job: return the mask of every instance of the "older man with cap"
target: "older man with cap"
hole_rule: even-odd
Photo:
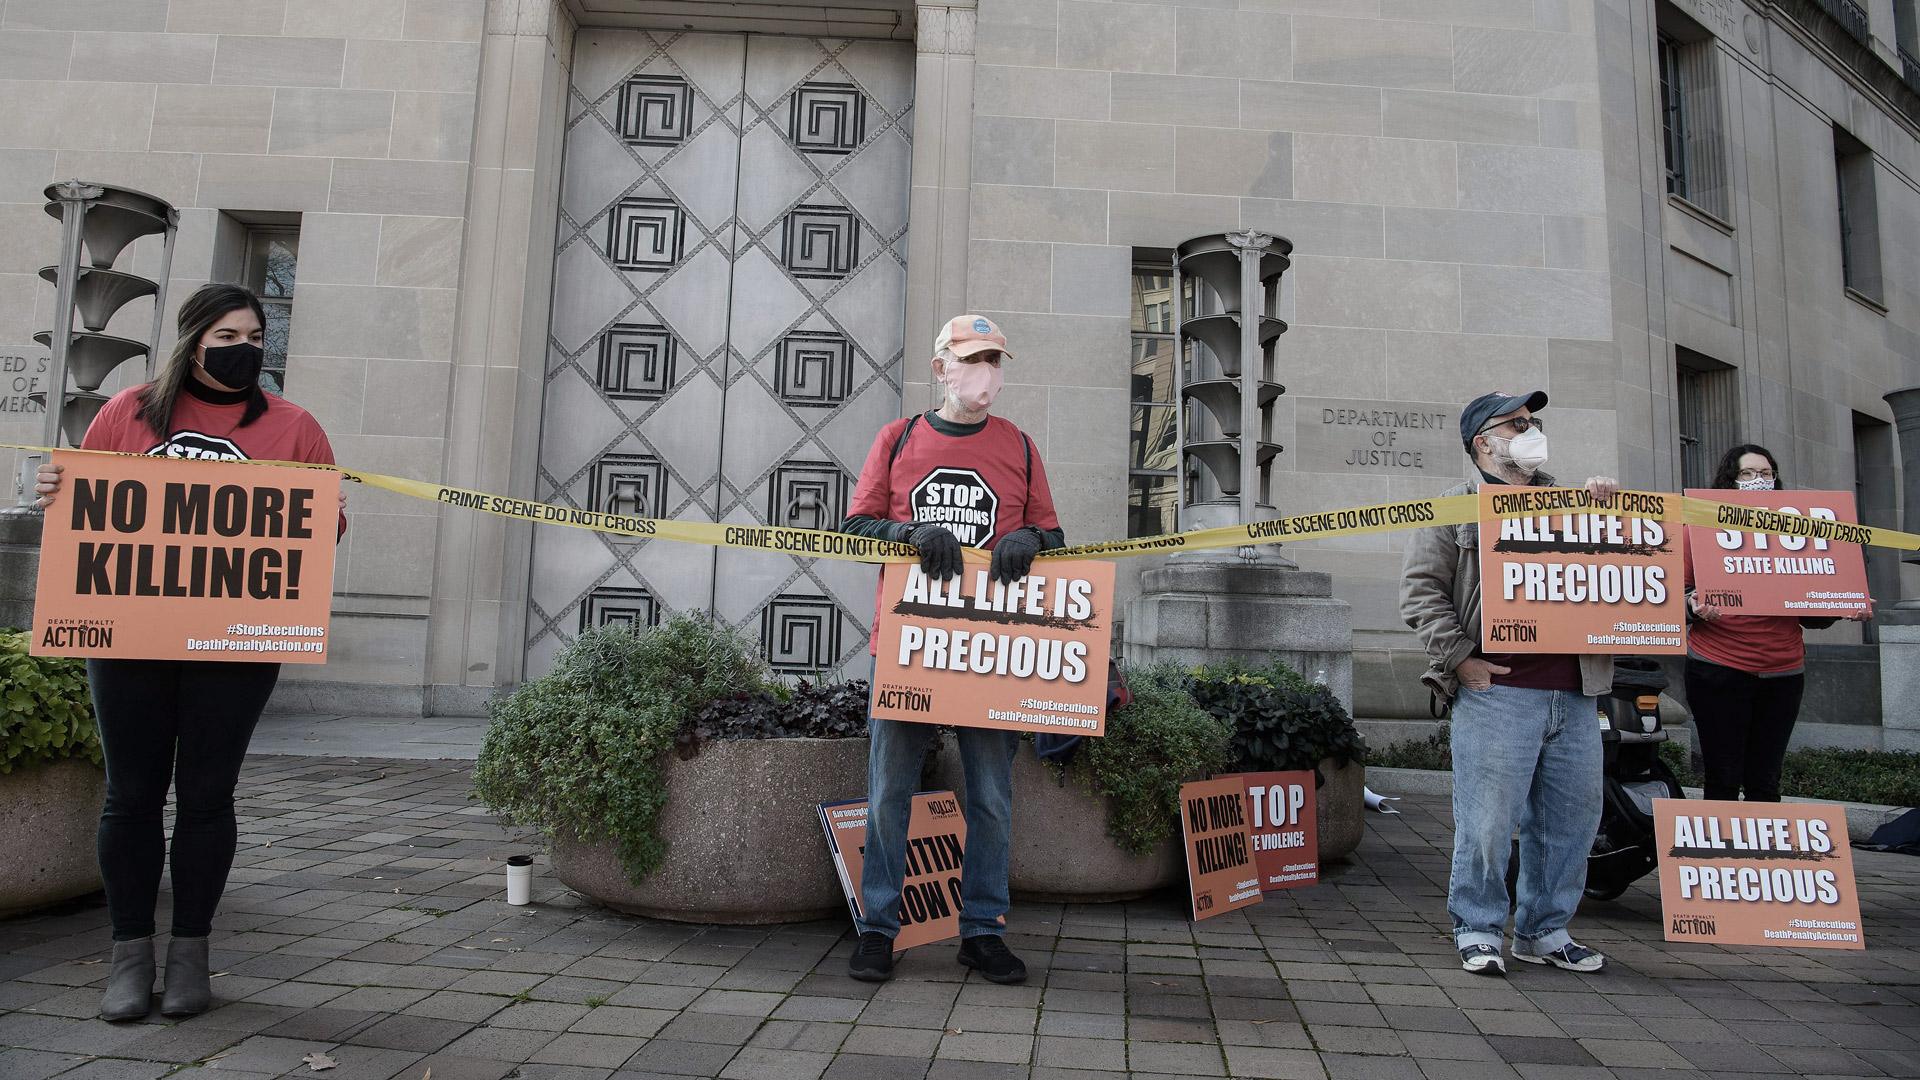
[[[964,315],[945,322],[935,339],[931,374],[944,393],[939,409],[888,423],[877,435],[863,467],[843,531],[916,546],[924,573],[944,581],[963,572],[963,547],[991,548],[990,576],[999,583],[1026,577],[1038,552],[1065,546],[1042,463],[1032,440],[1007,420],[989,414],[1002,385],[1002,362],[1011,358],[1004,333],[984,316]],[[1003,918],[1009,907],[1008,860],[1012,818],[1011,765],[1020,740],[1017,732],[963,727],[956,731],[964,771],[967,833],[963,866],[958,961],[996,983],[1021,983],[1026,967],[1003,943]],[[892,974],[892,940],[898,935],[911,803],[934,726],[875,718],[870,721],[869,812],[862,874],[860,936],[849,962],[851,977],[884,982]]]
[[[1421,639],[1430,662],[1423,679],[1441,701],[1450,701],[1455,830],[1448,903],[1462,966],[1469,973],[1505,975],[1502,947],[1509,905],[1507,875],[1515,829],[1520,831],[1513,958],[1583,972],[1599,971],[1606,958],[1573,940],[1567,929],[1584,891],[1586,862],[1601,815],[1602,749],[1594,699],[1612,685],[1613,657],[1601,655],[1483,654],[1477,524],[1418,529],[1407,546],[1401,595],[1401,614]],[[1547,437],[1538,413],[1548,402],[1544,391],[1523,394],[1487,393],[1468,403],[1461,413],[1461,437],[1478,475],[1444,494],[1476,493],[1483,485],[1555,486],[1546,472]],[[1618,488],[1613,478],[1593,477],[1584,486],[1596,498],[1610,498]]]

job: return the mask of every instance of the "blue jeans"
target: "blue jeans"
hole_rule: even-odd
[[[965,844],[962,870],[960,928],[962,938],[1003,934],[1002,918],[1009,908],[1008,859],[1012,815],[1011,766],[1020,739],[1017,732],[962,727],[955,730],[965,775]],[[900,912],[912,794],[918,789],[926,748],[938,729],[934,725],[870,718],[869,811],[861,885],[862,916],[856,929],[895,937],[900,929]]]
[[[1572,940],[1566,930],[1584,893],[1587,863],[1601,815],[1603,753],[1594,699],[1574,692],[1493,686],[1483,691],[1462,688],[1453,705],[1451,724],[1455,833],[1448,902],[1458,948],[1482,944],[1500,948],[1509,907],[1506,880],[1514,830],[1518,827],[1520,868],[1515,897],[1515,949],[1536,955],[1554,951]]]

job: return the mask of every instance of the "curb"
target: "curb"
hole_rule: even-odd
[[[1452,797],[1453,775],[1450,771],[1373,767],[1367,769],[1368,788],[1384,796],[1407,795]],[[1850,840],[1857,843],[1867,841],[1880,826],[1906,812],[1907,808],[1792,797],[1785,797],[1783,802],[1824,805],[1838,805],[1845,809]],[[1704,793],[1698,787],[1685,787],[1684,791],[1689,799],[1700,799]]]

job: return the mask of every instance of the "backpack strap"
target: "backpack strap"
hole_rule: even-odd
[[[1025,457],[1025,479],[1027,488],[1031,490],[1032,474],[1032,443],[1030,438],[1022,431],[1023,446]]]
[[[912,431],[920,418],[920,414],[916,414],[910,418],[893,444],[889,459],[889,466],[895,461],[901,453]]]

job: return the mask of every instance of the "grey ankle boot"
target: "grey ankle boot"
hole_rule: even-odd
[[[147,1016],[150,1010],[155,974],[154,943],[150,936],[131,940],[113,942],[111,974],[101,1004],[101,1018],[111,1021],[138,1020]]]
[[[169,943],[161,1008],[162,1015],[171,1018],[190,1016],[205,1012],[211,1003],[209,964],[209,939],[205,937],[190,938],[172,937]]]

